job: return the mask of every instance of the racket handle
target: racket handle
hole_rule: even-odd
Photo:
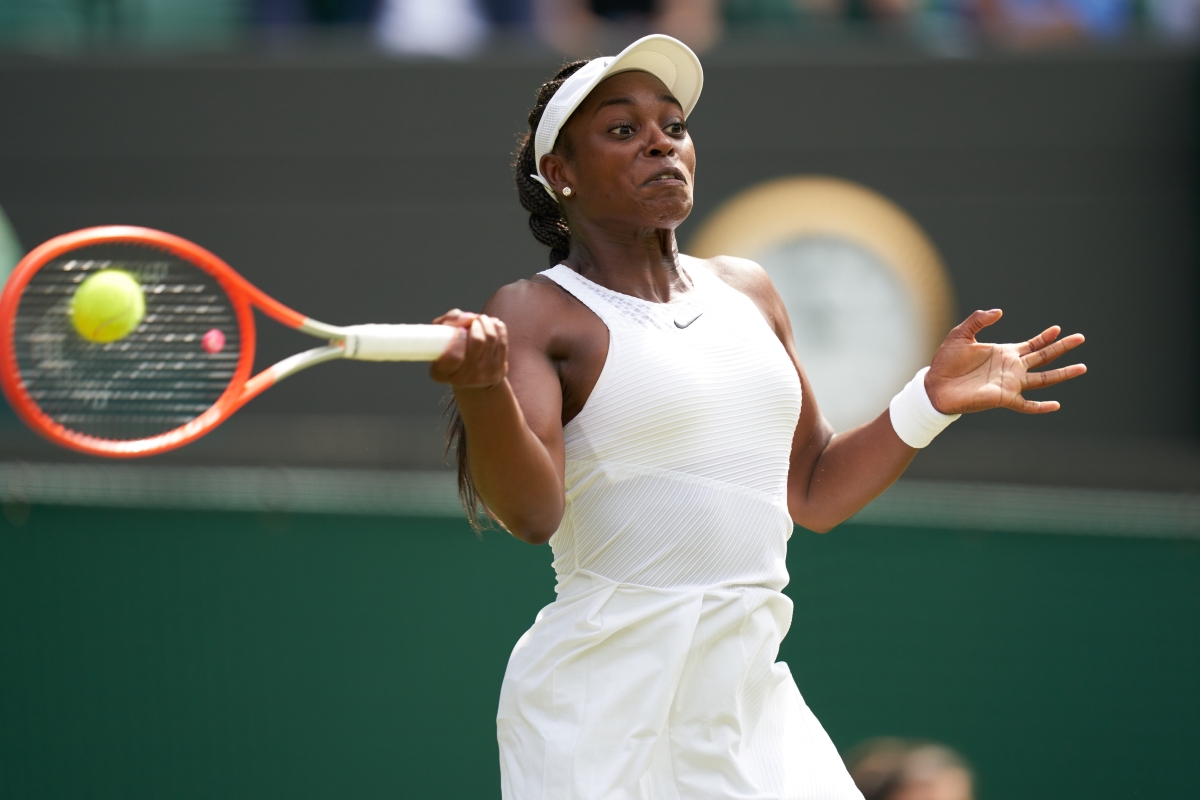
[[[345,358],[357,360],[380,361],[434,361],[443,354],[460,328],[443,325],[407,324],[364,324],[345,327],[341,329],[344,333]]]

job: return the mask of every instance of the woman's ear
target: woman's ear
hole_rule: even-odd
[[[552,153],[543,156],[540,163],[541,173],[549,184],[557,197],[563,197],[565,187],[573,186],[570,166],[562,156]]]

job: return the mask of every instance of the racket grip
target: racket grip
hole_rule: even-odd
[[[443,325],[407,324],[364,324],[344,327],[344,341],[345,357],[349,359],[373,361],[434,361],[443,354],[460,328]]]

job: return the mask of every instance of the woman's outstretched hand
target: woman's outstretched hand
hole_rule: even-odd
[[[430,373],[434,381],[450,385],[453,389],[486,389],[500,384],[507,375],[508,340],[506,325],[495,317],[454,309],[434,319],[433,323],[453,326],[461,329],[442,356],[431,364]]]
[[[950,332],[935,354],[925,380],[925,388],[934,407],[943,414],[969,413],[994,408],[1009,408],[1023,413],[1036,414],[1057,411],[1061,405],[1056,401],[1030,401],[1022,395],[1025,390],[1048,387],[1085,374],[1086,365],[1077,364],[1043,372],[1031,371],[1051,362],[1084,342],[1084,335],[1076,333],[1058,340],[1061,328],[1055,325],[1027,342],[1008,344],[977,342],[976,337],[984,328],[997,322],[1003,316],[1000,309],[988,311],[977,311]]]

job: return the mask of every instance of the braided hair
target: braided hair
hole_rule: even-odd
[[[549,260],[551,267],[566,259],[570,249],[570,231],[566,217],[561,206],[532,175],[537,174],[535,158],[534,135],[550,100],[568,77],[587,64],[587,59],[565,64],[557,74],[538,89],[535,105],[528,115],[529,130],[521,136],[517,155],[513,164],[514,176],[520,204],[529,214],[529,227],[535,239],[550,248]],[[447,429],[445,456],[454,450],[457,469],[458,495],[472,527],[479,534],[482,529],[480,510],[484,512],[484,521],[504,526],[479,496],[469,469],[465,426],[451,394],[445,413],[450,419]],[[563,138],[560,143],[567,156],[571,155],[569,141]]]
[[[513,165],[519,200],[523,208],[529,212],[529,227],[536,240],[550,248],[549,261],[552,267],[568,257],[570,242],[570,231],[561,205],[548,193],[543,185],[530,176],[538,174],[535,158],[534,138],[539,123],[550,100],[565,80],[588,62],[584,60],[566,64],[552,79],[541,86],[537,93],[535,105],[528,117],[529,129],[521,138],[517,157]],[[570,157],[570,142],[565,138],[561,138],[561,146]]]

